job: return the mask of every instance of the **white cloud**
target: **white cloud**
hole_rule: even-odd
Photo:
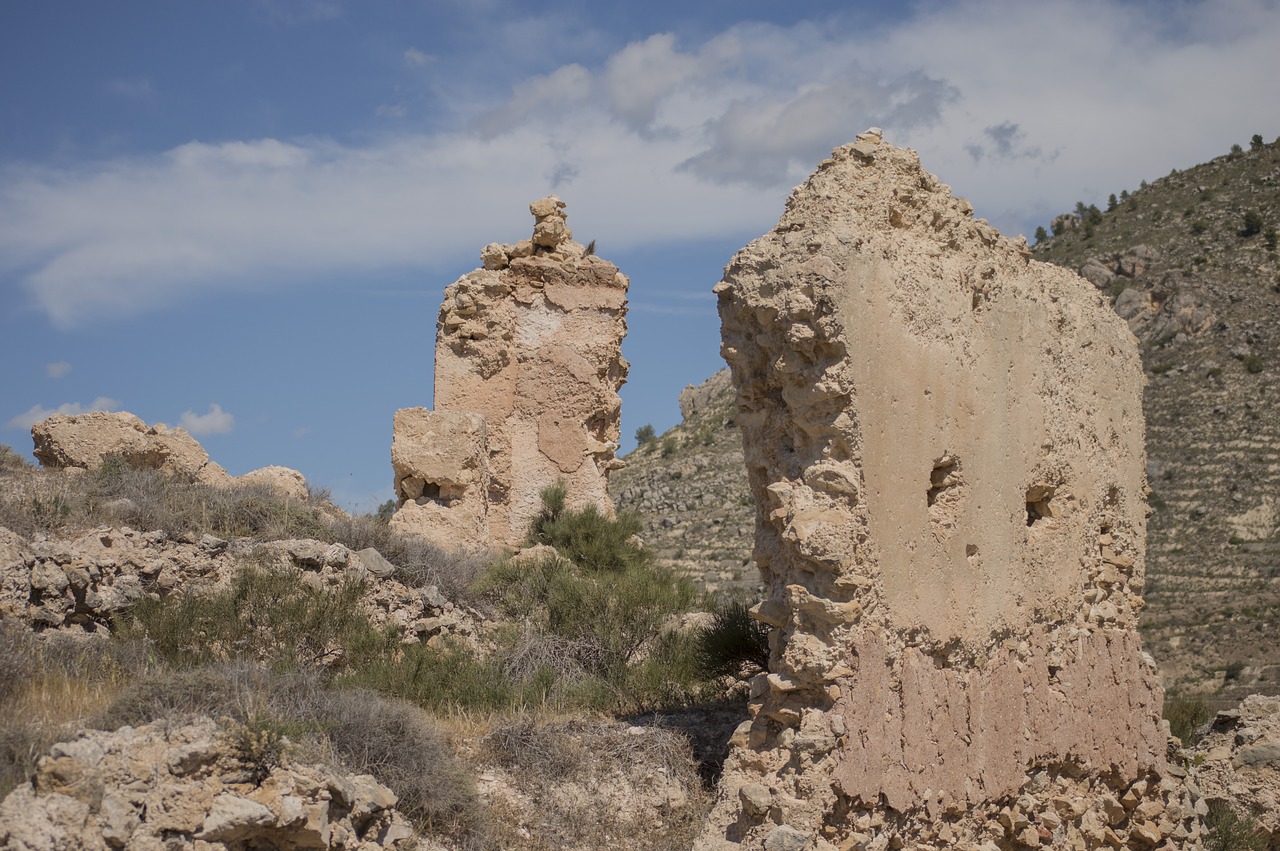
[[[435,57],[417,49],[412,47],[405,50],[402,56],[406,65],[413,67],[423,67],[435,61]]]
[[[149,100],[155,96],[155,90],[149,77],[140,77],[127,79],[121,78],[108,80],[105,84],[107,91],[115,95],[129,99],[138,100]]]
[[[122,402],[106,397],[98,397],[86,405],[77,402],[65,403],[54,409],[47,409],[40,405],[35,405],[27,411],[11,418],[7,424],[7,428],[28,430],[35,424],[55,414],[75,415],[95,411],[119,411],[122,407]]]
[[[66,361],[59,361],[46,364],[45,370],[47,377],[57,380],[63,377],[71,371],[71,364]]]
[[[204,414],[197,414],[190,410],[183,412],[179,419],[179,426],[196,436],[227,434],[234,430],[235,420],[233,415],[224,411],[219,404],[214,403],[210,405],[209,411]]]
[[[197,292],[362,273],[382,266],[434,271],[475,259],[481,245],[528,235],[527,202],[557,188],[569,203],[570,223],[579,234],[623,249],[670,240],[757,234],[774,224],[789,190],[830,150],[872,124],[884,127],[888,141],[918,149],[924,162],[1003,230],[1027,232],[1080,199],[1094,200],[1219,154],[1258,131],[1271,139],[1280,131],[1276,98],[1257,81],[1280,77],[1280,17],[1275,0],[1224,0],[1218,3],[1136,4],[1108,0],[1036,5],[1009,0],[969,0],[951,4],[922,4],[903,22],[862,30],[854,18],[794,25],[738,24],[699,44],[682,44],[668,33],[648,36],[592,63],[568,61],[549,72],[514,82],[501,99],[466,85],[455,115],[435,117],[462,130],[388,135],[354,146],[319,138],[195,142],[164,153],[67,167],[11,166],[0,173],[0,274],[20,283],[36,305],[61,326],[154,309]]]

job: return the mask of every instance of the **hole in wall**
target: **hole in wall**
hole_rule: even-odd
[[[946,454],[935,461],[930,476],[930,486],[926,494],[927,505],[932,508],[944,493],[959,484],[958,460],[952,455]]]
[[[1026,525],[1031,528],[1053,517],[1054,513],[1051,503],[1055,492],[1055,486],[1043,484],[1036,484],[1028,488],[1026,492]]]
[[[941,542],[954,531],[958,522],[964,493],[964,483],[962,478],[959,459],[948,451],[933,461],[930,473],[929,486],[926,492],[926,501],[930,522],[935,539]]]

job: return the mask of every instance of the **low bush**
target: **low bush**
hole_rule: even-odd
[[[395,634],[374,628],[360,606],[363,585],[350,581],[330,589],[316,588],[301,581],[297,572],[245,566],[225,589],[161,599],[144,599],[117,615],[114,628],[122,637],[145,639],[164,660],[177,664],[194,664],[233,659],[247,659],[288,668],[315,666],[338,668],[378,657],[397,642]]]
[[[1168,692],[1165,697],[1162,717],[1169,722],[1171,734],[1180,739],[1185,747],[1191,747],[1201,736],[1200,729],[1209,719],[1211,714],[1208,706],[1201,697]]]
[[[593,504],[579,510],[566,509],[566,489],[562,482],[542,491],[542,508],[531,524],[528,540],[530,544],[550,545],[580,568],[594,572],[618,572],[637,567],[650,567],[654,560],[637,537],[644,526],[638,516],[625,512],[612,519],[601,514]]]
[[[726,677],[748,677],[768,669],[769,653],[768,628],[751,617],[748,605],[738,601],[730,601],[715,609],[713,623],[700,632],[698,646],[698,662],[700,674],[709,680]]]
[[[425,831],[473,841],[485,831],[485,816],[468,775],[455,759],[447,737],[420,708],[369,691],[328,688],[318,672],[302,670],[279,672],[243,660],[183,669],[162,669],[145,678],[96,719],[98,726],[108,729],[200,714],[229,720],[228,733],[246,762],[267,769],[292,755],[303,761],[331,762],[353,773],[369,773],[396,792],[399,809]]]
[[[1267,838],[1252,819],[1240,812],[1224,801],[1210,802],[1208,815],[1205,820],[1209,828],[1204,845],[1206,851],[1264,851],[1268,846]]]

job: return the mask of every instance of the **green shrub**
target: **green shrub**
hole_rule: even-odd
[[[389,523],[391,519],[394,515],[397,507],[397,500],[393,498],[387,500],[379,505],[373,516],[379,523]]]
[[[647,559],[634,561],[629,566],[599,568],[589,561],[586,567],[562,558],[545,558],[529,563],[501,562],[492,568],[483,581],[486,593],[506,616],[542,635],[561,640],[563,649],[587,672],[609,679],[620,679],[623,669],[635,659],[646,643],[655,638],[664,622],[673,615],[688,610],[695,600],[692,585],[666,569],[649,564]]]
[[[1249,210],[1243,215],[1242,227],[1239,232],[1239,236],[1245,238],[1251,237],[1262,232],[1264,225],[1264,221],[1261,215],[1255,210]]]
[[[591,571],[623,571],[633,567],[650,565],[652,558],[636,537],[644,526],[636,514],[622,513],[613,519],[601,514],[593,504],[579,510],[566,509],[567,493],[563,482],[542,491],[542,508],[531,524],[528,540],[530,544],[542,544],[552,546],[579,567]]]
[[[374,628],[360,607],[362,584],[348,581],[328,591],[300,582],[298,573],[247,566],[237,573],[227,588],[209,593],[188,593],[180,597],[141,600],[116,617],[116,628],[120,636],[146,638],[163,659],[181,665],[240,658],[266,662],[286,667],[315,666],[333,667],[357,663],[377,656],[396,641],[394,635]]]
[[[477,591],[515,625],[501,650],[501,667],[522,702],[533,700],[596,706],[632,706],[672,699],[696,690],[691,642],[666,630],[669,620],[693,607],[696,595],[692,583],[657,564],[635,537],[641,526],[635,516],[604,517],[593,507],[567,510],[565,488],[560,484],[543,492],[543,508],[531,525],[529,542],[552,546],[559,554],[531,560],[504,560],[493,565],[477,584]]]
[[[1225,801],[1217,800],[1209,803],[1209,811],[1205,820],[1209,828],[1204,847],[1208,851],[1264,851],[1268,846],[1267,839],[1252,819],[1242,814]]]
[[[444,641],[437,648],[421,644],[405,646],[398,655],[384,654],[347,671],[338,678],[337,685],[370,689],[442,712],[451,712],[459,710],[506,711],[544,702],[536,687],[525,687],[512,683],[503,670],[500,656],[479,657],[474,651],[459,644]]]
[[[1263,147],[1264,145],[1263,137],[1259,134],[1253,134],[1250,141],[1251,150],[1257,150]]]
[[[636,429],[635,436],[636,441],[639,446],[644,446],[656,440],[656,433],[654,427],[650,424],[646,424]]]
[[[1164,700],[1163,717],[1169,722],[1171,734],[1180,739],[1187,748],[1191,746],[1200,738],[1199,729],[1210,719],[1210,710],[1204,700],[1197,696],[1167,693]]]
[[[698,661],[700,674],[709,679],[749,676],[768,669],[769,654],[768,629],[751,616],[748,605],[737,601],[731,601],[715,610],[713,623],[699,633]]]
[[[1049,235],[1043,226],[1038,226],[1035,231],[1034,236],[1035,242],[1038,244],[1048,239]]]
[[[1247,372],[1251,374],[1255,374],[1261,372],[1265,365],[1262,357],[1256,354],[1252,354],[1245,357],[1242,362]]]

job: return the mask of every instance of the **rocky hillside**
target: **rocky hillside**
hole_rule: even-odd
[[[742,459],[742,437],[736,425],[736,395],[726,368],[696,387],[687,387],[679,396],[683,421],[660,437],[644,442],[626,458],[626,466],[610,477],[610,492],[617,508],[636,512],[644,519],[646,544],[656,549],[659,558],[701,582],[708,590],[754,594],[760,578],[750,558],[754,531],[754,508]]]
[[[1074,268],[1113,297],[1116,309],[1138,338],[1148,381],[1144,404],[1147,421],[1150,504],[1147,607],[1142,623],[1146,644],[1159,661],[1167,683],[1236,698],[1253,691],[1280,692],[1280,264],[1276,249],[1276,227],[1280,219],[1280,143],[1264,144],[1256,137],[1252,146],[1162,178],[1118,197],[1108,213],[1089,208],[1055,221],[1059,232],[1036,246],[1036,257]]]
[[[1137,337],[1149,383],[1144,400],[1148,429],[1150,504],[1147,605],[1142,624],[1145,642],[1157,659],[1167,686],[1210,694],[1226,702],[1253,692],[1280,693],[1280,264],[1276,250],[1276,227],[1280,219],[1280,143],[1254,145],[1118,194],[1108,211],[1085,205],[1054,220],[1054,232],[1035,247],[1036,258],[1073,268],[1108,294]],[[643,514],[649,539],[664,559],[713,586],[750,588],[756,580],[751,561],[753,514],[741,461],[741,437],[734,426],[735,398],[726,373],[719,373],[698,388],[687,388],[680,398],[684,422],[631,454],[610,485],[617,505]]]

